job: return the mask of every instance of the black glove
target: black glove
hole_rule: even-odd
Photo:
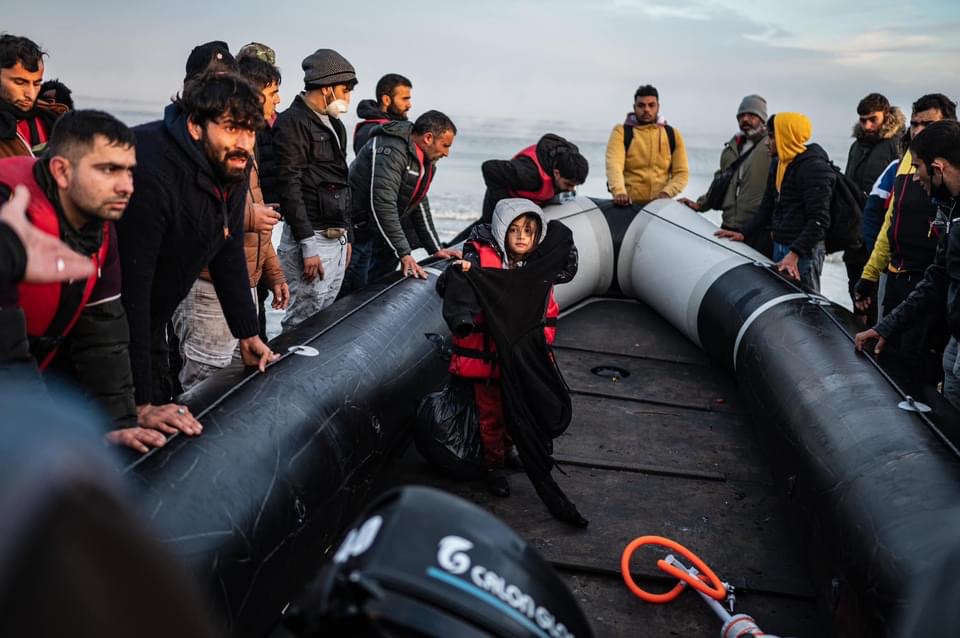
[[[877,297],[878,287],[878,282],[860,278],[854,286],[854,298],[855,304],[866,303],[862,310],[865,310],[875,303]]]

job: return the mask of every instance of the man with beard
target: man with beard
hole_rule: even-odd
[[[760,95],[748,95],[742,100],[737,113],[737,120],[740,131],[726,143],[720,157],[720,165],[708,192],[694,201],[683,197],[679,201],[694,210],[701,212],[715,208],[722,210],[722,229],[742,232],[746,224],[755,216],[764,195],[769,170],[770,156],[767,146],[767,103]],[[767,232],[761,232],[746,240],[749,245],[767,256],[772,255],[772,245]]]
[[[958,340],[960,336],[960,230],[957,226],[960,210],[960,123],[955,120],[941,120],[930,124],[911,142],[912,166],[917,170],[914,177],[939,207],[937,224],[940,229],[940,240],[934,261],[926,270],[923,278],[904,301],[874,327],[855,335],[855,347],[859,352],[870,340],[877,340],[873,351],[880,355],[888,339],[921,321],[925,315],[932,313],[945,313],[950,338],[943,355],[943,395],[955,408],[960,409],[960,360],[958,356]]]
[[[264,124],[260,96],[246,80],[230,72],[201,75],[186,84],[183,91],[165,111],[164,119],[136,127],[138,162],[134,175],[135,193],[126,214],[117,226],[120,235],[124,302],[130,321],[130,349],[138,412],[169,400],[174,388],[170,374],[165,328],[179,304],[187,294],[203,268],[207,266],[231,333],[238,339],[243,363],[257,365],[262,372],[274,355],[258,336],[257,317],[249,286],[243,241],[248,172],[256,129]]]
[[[350,189],[353,194],[353,210],[354,258],[344,278],[343,290],[349,292],[360,289],[397,268],[398,262],[405,277],[427,278],[427,274],[413,256],[411,247],[403,228],[404,220],[412,218],[414,231],[429,254],[440,259],[460,256],[460,251],[444,249],[434,227],[427,195],[439,161],[448,155],[458,130],[451,119],[439,111],[427,111],[414,122],[390,122],[374,129],[359,155],[350,166]]]
[[[408,119],[408,113],[412,106],[411,97],[412,84],[410,80],[399,74],[390,73],[383,76],[378,82],[375,90],[376,100],[362,100],[358,103],[357,114],[361,121],[356,125],[354,135],[353,148],[355,155],[359,155],[360,150],[366,144],[374,127],[392,121],[403,121]]]
[[[655,87],[643,84],[635,93],[633,112],[628,114],[623,124],[617,124],[611,133],[606,150],[606,173],[608,187],[617,205],[644,204],[654,199],[671,198],[679,194],[687,184],[689,176],[687,156],[683,139],[679,132],[659,117],[659,93]]]
[[[850,147],[845,172],[858,185],[865,195],[869,194],[875,181],[889,164],[900,157],[900,138],[905,130],[905,117],[900,109],[891,105],[886,97],[878,93],[871,93],[860,101],[857,108],[858,120],[853,129],[854,140]]]
[[[83,388],[118,425],[132,426],[137,424],[128,351],[128,325],[120,295],[121,282],[117,235],[112,224],[122,216],[133,191],[132,173],[135,163],[134,137],[131,131],[114,117],[99,111],[74,111],[63,116],[52,129],[46,156],[39,161],[25,156],[0,160],[0,199],[7,199],[17,184],[25,184],[30,193],[29,216],[34,227],[61,240],[91,264],[91,275],[60,283],[33,281],[8,291],[0,306],[13,307],[18,303],[22,312],[30,357],[43,374],[67,378]],[[164,436],[156,430],[199,433],[199,425],[184,407],[168,405],[140,411],[138,427],[126,427],[106,434],[109,440],[144,452],[165,442]],[[5,348],[0,359],[26,359],[28,352],[21,352],[19,356]],[[66,262],[58,257],[56,267],[61,270]]]
[[[33,156],[43,151],[53,125],[57,118],[68,110],[65,106],[38,99],[43,80],[44,67],[43,60],[45,53],[32,41],[24,37],[2,34],[0,38],[0,157]]]
[[[334,302],[339,292],[351,255],[349,231],[351,193],[348,180],[346,128],[339,118],[348,111],[350,94],[358,82],[354,68],[340,53],[330,49],[320,49],[303,59],[304,89],[279,117],[275,126],[273,141],[280,209],[285,221],[278,253],[289,288],[290,303],[283,321],[284,330],[290,329]]]

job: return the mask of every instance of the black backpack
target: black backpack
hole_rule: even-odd
[[[674,129],[669,125],[664,124],[665,131],[667,135],[671,157],[674,153],[676,148],[676,137]],[[633,126],[624,125],[624,136],[623,140],[625,153],[625,157],[634,136]]]
[[[835,174],[836,178],[830,202],[830,225],[825,236],[826,254],[857,248],[862,245],[861,230],[861,223],[862,211],[866,201],[866,196],[855,182],[838,169],[831,161],[830,165]]]

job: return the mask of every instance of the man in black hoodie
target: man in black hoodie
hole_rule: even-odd
[[[357,115],[360,120],[355,127],[353,147],[356,156],[369,139],[371,133],[376,126],[393,121],[407,121],[408,113],[412,106],[411,95],[412,85],[411,81],[402,75],[391,73],[383,76],[376,85],[376,100],[362,100],[358,103]]]
[[[483,197],[483,209],[480,224],[489,224],[495,207],[500,200],[510,197],[523,197],[542,207],[562,193],[572,193],[578,186],[586,181],[589,168],[587,161],[575,144],[548,132],[535,144],[524,149],[508,160],[488,160],[479,167],[488,190]]]
[[[744,242],[744,236],[752,236],[770,226],[773,242],[773,256],[778,270],[816,292],[820,291],[820,277],[825,256],[825,234],[830,225],[830,204],[836,177],[827,154],[819,145],[807,143],[812,133],[812,124],[805,115],[798,113],[779,113],[768,119],[768,148],[773,159],[764,197],[757,214],[741,232],[720,229],[714,235]]]
[[[130,323],[130,352],[138,412],[153,404],[168,402],[172,393],[165,328],[174,311],[192,287],[204,266],[208,267],[232,334],[240,340],[240,352],[245,363],[263,370],[274,355],[259,337],[256,311],[250,292],[243,243],[243,217],[255,131],[264,124],[260,96],[246,80],[232,73],[204,74],[188,81],[182,94],[165,110],[164,119],[135,128],[138,164],[134,173],[135,192],[123,218],[116,224],[120,240],[124,303]]]

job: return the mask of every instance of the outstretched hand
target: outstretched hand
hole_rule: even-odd
[[[24,246],[27,257],[24,281],[30,283],[48,283],[71,280],[87,279],[95,272],[91,260],[75,252],[59,239],[36,228],[27,218],[26,211],[30,198],[28,189],[22,185],[15,188],[11,199],[3,205],[0,211],[0,222],[6,223],[16,234]]]
[[[873,350],[875,355],[879,355],[882,351],[885,345],[885,338],[878,333],[875,329],[872,328],[856,334],[854,338],[856,352],[862,352],[865,345],[872,340],[876,340],[876,344]]]

